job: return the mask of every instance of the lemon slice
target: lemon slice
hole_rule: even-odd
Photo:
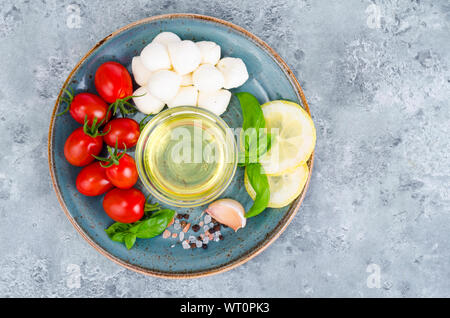
[[[276,136],[271,146],[271,150],[260,158],[260,162],[264,168],[267,175],[279,175],[284,173],[290,169],[300,166],[308,160],[315,147],[316,137],[316,132],[314,124],[308,113],[299,105],[295,103],[286,101],[279,100],[266,103],[261,106],[265,117],[267,131]]]
[[[309,172],[308,166],[305,163],[283,174],[275,176],[268,176],[268,179],[270,191],[270,198],[268,207],[275,208],[280,208],[288,205],[296,199],[301,193],[305,185],[308,178]],[[246,189],[251,198],[255,200],[256,194],[250,183],[246,172],[245,171],[244,184]]]

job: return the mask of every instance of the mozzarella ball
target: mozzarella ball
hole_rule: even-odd
[[[201,54],[199,49],[195,43],[191,41],[184,41],[173,43],[169,43],[168,48],[169,53],[172,64],[175,71],[181,75],[184,75],[193,72],[199,65],[201,61]]]
[[[166,103],[168,102],[176,96],[180,87],[181,81],[181,76],[173,71],[165,70],[161,70],[156,72],[151,75],[148,81],[147,87],[151,95],[157,98]]]
[[[244,63],[241,58],[235,58],[227,57],[222,59],[221,59],[217,65],[217,67],[222,73],[224,77],[225,81],[224,88],[229,89],[238,87],[244,84],[248,80],[249,76],[247,69]]]
[[[186,74],[182,76],[181,86],[189,86],[193,85],[193,80],[192,75],[194,74],[190,73],[188,74]]]
[[[198,69],[193,72],[193,83],[196,88],[200,91],[207,92],[213,92],[218,90],[224,87],[224,81],[225,83],[224,77],[220,71],[216,67],[211,64],[202,64]]]
[[[198,101],[198,106],[206,109],[212,112],[218,116],[224,113],[227,108],[231,98],[231,92],[227,90],[222,89],[212,93],[206,92],[199,92]]]
[[[201,41],[196,43],[200,50],[202,57],[201,63],[204,64],[210,64],[215,65],[219,62],[221,55],[221,50],[220,46],[213,42],[209,41]]]
[[[142,51],[140,57],[141,55],[141,60],[144,65],[148,70],[152,72],[163,69],[171,69],[171,63],[169,55],[167,49],[165,45],[157,42],[152,42],[145,47]]]
[[[151,73],[143,64],[140,56],[137,56],[132,58],[132,72],[135,80],[137,84],[141,86],[145,86],[147,83],[149,77],[150,77]]]
[[[163,32],[159,34],[153,39],[153,42],[157,42],[162,44],[166,46],[170,43],[176,42],[180,42],[181,40],[177,35],[171,32]]]
[[[146,87],[144,86],[137,89],[133,94],[133,96],[141,96],[139,97],[133,97],[133,100],[136,106],[139,111],[145,114],[157,114],[163,109],[165,104],[160,100],[151,95]]]
[[[167,106],[170,108],[180,106],[196,106],[197,104],[198,94],[198,90],[193,86],[187,86],[185,87],[181,87],[178,92],[174,99],[167,103]]]

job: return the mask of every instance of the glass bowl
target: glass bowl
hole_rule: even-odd
[[[218,198],[230,184],[235,174],[238,160],[237,156],[238,152],[234,133],[222,119],[209,111],[198,107],[182,106],[166,110],[158,114],[149,121],[142,131],[136,147],[135,157],[139,176],[144,185],[155,198],[169,205],[179,207],[194,207],[206,204]]]

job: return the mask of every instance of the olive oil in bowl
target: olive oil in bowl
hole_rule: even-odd
[[[146,126],[142,132],[136,150],[136,160],[140,177],[147,189],[158,199],[171,205],[183,207],[191,207],[205,204],[217,198],[228,186],[235,173],[237,162],[237,152],[234,136],[224,121],[210,112],[200,108],[187,106],[169,109],[155,116]]]

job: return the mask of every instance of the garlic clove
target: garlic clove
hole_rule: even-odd
[[[238,201],[231,199],[221,199],[212,203],[205,211],[207,213],[216,220],[216,221],[229,227],[236,231],[241,228],[245,227],[246,224],[245,211],[242,205]]]

